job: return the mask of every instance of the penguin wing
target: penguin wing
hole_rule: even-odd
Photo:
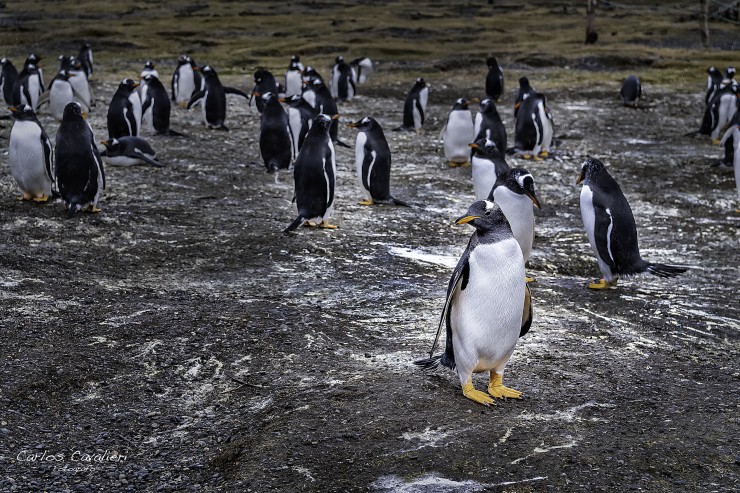
[[[363,151],[364,156],[362,166],[362,184],[366,191],[371,191],[370,176],[377,157],[377,153],[373,151],[371,147],[366,143],[363,148],[364,152]]]
[[[205,96],[205,91],[201,90],[198,91],[193,93],[190,100],[187,105],[187,109],[190,109],[197,104],[201,103],[202,105],[202,101]]]
[[[422,106],[421,102],[419,99],[415,99],[414,102],[418,111],[420,115],[420,122],[423,126],[424,120],[424,110]]]
[[[610,268],[615,273],[616,267],[614,258],[612,254],[610,235],[613,233],[614,223],[612,215],[607,205],[598,198],[600,194],[594,193],[592,200],[595,218],[594,221],[594,239],[599,256]]]
[[[102,178],[103,189],[106,189],[106,179],[102,159],[96,145],[91,140],[91,146],[93,157],[99,172]]]
[[[179,85],[179,70],[176,69],[173,75],[171,82],[171,87],[172,95],[171,100],[174,101],[176,100],[177,89]]]
[[[51,142],[46,133],[42,130],[40,138],[43,150],[44,151],[45,167],[47,174],[52,183],[56,182],[55,181],[54,174],[52,170],[53,156],[53,150]]]
[[[525,298],[523,314],[522,319],[522,323],[519,337],[523,336],[528,332],[531,327],[533,315],[533,312],[531,302],[531,293],[528,285],[525,285]]]
[[[164,167],[164,165],[158,161],[149,157],[140,150],[135,147],[134,151],[126,156],[135,159],[139,159],[153,166],[158,167]]]
[[[232,94],[237,95],[243,97],[248,100],[251,98],[247,95],[247,94],[240,90],[235,88],[223,86],[225,87],[223,87],[225,94]]]

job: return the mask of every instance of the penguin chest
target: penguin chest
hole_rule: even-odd
[[[41,93],[41,89],[40,76],[36,75],[32,75],[27,79],[28,89],[29,94],[31,98],[31,101],[27,102],[35,111],[37,108],[39,97]]]
[[[51,181],[47,174],[45,153],[41,141],[41,128],[33,122],[23,121],[17,121],[11,130],[8,157],[11,174],[21,190],[33,193],[40,193],[51,194]]]
[[[74,97],[73,90],[71,84],[62,80],[57,80],[52,86],[49,96],[51,113],[54,118],[60,121],[62,120],[64,108],[69,102],[73,101]]]
[[[490,160],[477,156],[473,156],[472,161],[472,176],[474,189],[476,200],[483,200],[487,199],[496,181],[496,173],[495,164]]]
[[[370,176],[377,154],[373,152],[370,156],[366,156],[367,150],[365,147],[367,140],[367,136],[365,132],[359,132],[356,139],[355,148],[355,157],[356,173],[360,189],[365,193],[366,197],[369,198],[370,182]],[[369,157],[369,167],[364,166],[365,162]]]
[[[188,102],[195,88],[194,74],[192,68],[188,65],[183,65],[178,71],[178,76],[175,93],[176,102]]]
[[[614,276],[608,263],[600,256],[599,251],[598,244],[604,244],[606,247],[606,251],[611,252],[611,241],[612,225],[611,221],[606,230],[605,238],[597,238],[596,233],[596,211],[593,202],[593,191],[587,183],[584,183],[581,193],[580,200],[580,209],[585,230],[592,250],[597,259],[600,270],[607,281],[611,280]],[[610,210],[606,209],[611,220]]]
[[[448,160],[458,160],[467,161],[469,157],[470,151],[468,144],[473,141],[474,126],[471,113],[467,110],[457,110],[451,112],[448,120],[447,125],[443,139],[444,143],[445,155]]]
[[[525,294],[525,275],[523,258],[520,249],[514,237],[491,244],[478,244],[469,256],[469,275],[467,283],[463,290],[462,282],[457,288],[450,317],[455,355],[455,360],[459,366],[482,371],[504,365],[512,353],[520,332]]]
[[[285,79],[286,83],[285,96],[288,97],[301,94],[302,83],[302,79],[300,71],[291,70],[286,73]]]
[[[504,186],[499,186],[494,191],[494,201],[500,206],[510,225],[514,236],[521,248],[525,263],[528,261],[532,248],[534,237],[534,217],[532,201],[525,195],[516,193]]]

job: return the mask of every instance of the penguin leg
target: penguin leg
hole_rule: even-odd
[[[525,281],[526,283],[530,283],[535,282],[535,279],[531,277],[527,276],[525,276]]]
[[[549,152],[545,150],[544,150],[540,152],[538,156],[542,158],[547,158],[549,156]]]
[[[502,374],[497,374],[494,370],[490,370],[490,382],[488,388],[488,393],[495,398],[509,398],[522,399],[522,392],[507,387],[502,384]]]
[[[712,144],[714,145],[718,145],[722,142],[718,139],[712,139]]]
[[[315,227],[319,226],[319,224],[313,221],[307,221],[303,224],[305,228],[306,227]]]
[[[364,199],[358,202],[359,205],[370,206],[374,205],[373,199],[371,198],[369,199]]]
[[[33,196],[30,194],[26,192],[22,192],[22,195],[15,198],[19,201],[25,201],[32,200]]]
[[[320,228],[327,229],[338,229],[338,226],[334,225],[331,224],[325,221],[323,221],[318,225]]]
[[[488,406],[489,405],[495,405],[494,399],[484,392],[475,389],[472,383],[472,375],[463,386],[462,384],[462,391],[464,396],[480,404]]]
[[[601,279],[597,282],[589,283],[588,288],[591,289],[608,289],[617,286],[617,278],[612,281],[606,281],[605,279]]]
[[[92,204],[85,209],[86,212],[94,213],[98,213],[102,211],[102,209],[98,208],[96,205]]]

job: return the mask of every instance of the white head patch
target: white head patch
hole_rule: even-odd
[[[370,118],[368,117],[364,117],[360,123],[363,124],[370,123]]]
[[[487,200],[483,201],[486,203],[486,211],[491,211],[494,207],[494,202]]]
[[[524,174],[516,177],[516,179],[520,187],[524,188],[524,182],[526,178],[530,178],[534,182],[533,178],[531,174]]]

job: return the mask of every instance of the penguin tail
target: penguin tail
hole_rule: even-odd
[[[305,218],[300,215],[288,226],[288,227],[283,230],[284,233],[288,233],[293,231],[295,230],[303,224],[306,220],[306,218]]]
[[[655,263],[651,263],[647,265],[646,271],[653,275],[663,278],[668,278],[677,276],[687,271],[687,268],[663,264]]]
[[[339,146],[342,147],[346,148],[350,148],[351,146],[337,139],[334,143]]]
[[[438,369],[440,365],[440,361],[443,355],[439,355],[428,358],[415,361],[413,363],[421,368],[426,371],[434,371]]]
[[[163,132],[157,132],[157,135],[161,135],[177,137],[186,137],[186,135],[182,133],[175,131],[171,129],[169,129]]]
[[[406,202],[399,199],[397,199],[394,197],[392,197],[391,200],[394,205],[406,207],[412,207],[412,205]]]

